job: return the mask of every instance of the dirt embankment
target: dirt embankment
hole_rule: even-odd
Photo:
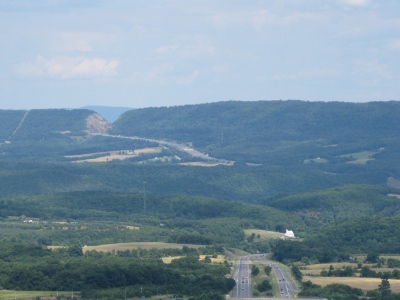
[[[94,133],[104,133],[112,126],[110,122],[109,122],[101,116],[98,114],[94,113],[90,115],[89,115],[86,120],[86,130],[89,134]]]

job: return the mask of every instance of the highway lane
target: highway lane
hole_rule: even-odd
[[[274,273],[277,279],[277,281],[279,289],[280,297],[283,298],[293,298],[294,296],[293,292],[300,292],[295,287],[284,271],[281,269],[279,265],[267,259],[266,255],[260,254],[262,255],[252,255],[251,258],[260,262],[266,265],[267,265],[271,266]]]
[[[251,298],[252,296],[251,278],[250,267],[251,261],[250,263],[250,258],[247,256],[243,256],[238,259],[236,273],[235,271],[234,279],[236,282],[236,286],[233,292],[233,297],[231,298]]]

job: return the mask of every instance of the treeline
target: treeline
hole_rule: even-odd
[[[367,253],[371,252],[380,253],[391,253],[396,254],[400,253],[399,245],[400,239],[394,232],[400,231],[400,217],[384,217],[380,218],[376,217],[363,218],[355,220],[334,224],[319,228],[317,232],[309,236],[304,242],[292,241],[280,241],[276,243],[273,250],[275,260],[290,262],[300,261],[304,258],[309,258],[322,263],[332,262],[335,259],[339,259],[348,260],[352,253]]]
[[[13,225],[16,230],[9,228],[3,231],[0,235],[11,237],[17,232],[31,240],[34,236],[44,244],[58,244],[64,240],[79,239],[82,244],[94,244],[111,242],[140,241],[161,241],[191,244],[220,244],[232,246],[239,245],[244,239],[243,228],[268,228],[283,231],[296,225],[300,229],[306,230],[301,217],[265,206],[197,197],[146,195],[146,214],[144,210],[142,194],[121,194],[101,192],[72,192],[68,193],[24,196],[6,196],[0,198],[0,216],[3,220],[12,219],[20,222]],[[127,230],[122,224],[137,224],[141,227],[141,231]],[[29,218],[39,220],[39,224],[22,224]],[[65,220],[70,222],[64,225],[58,225],[50,221]],[[66,226],[68,230],[61,229]]]
[[[228,293],[235,285],[235,281],[225,276],[230,273],[230,267],[227,263],[221,264],[210,264],[199,261],[198,254],[194,249],[182,249],[186,256],[180,259],[173,260],[170,264],[163,264],[160,259],[142,256],[138,258],[118,254],[92,252],[83,255],[81,247],[77,245],[55,251],[46,250],[40,247],[17,243],[7,243],[1,242],[0,281],[0,286],[5,289],[29,290],[80,291],[84,299],[92,299],[94,290],[97,295],[104,294],[109,296],[119,288],[128,288],[128,296],[140,296],[139,290],[147,297],[158,293],[156,292],[192,295],[196,296],[213,292],[219,295]]]
[[[346,185],[344,186],[321,190],[317,190],[305,193],[274,199],[268,202],[268,205],[286,211],[290,211],[302,214],[312,215],[317,222],[326,223],[331,223],[371,216],[391,216],[399,214],[400,210],[400,203],[395,196],[398,191],[381,186],[355,185]]]

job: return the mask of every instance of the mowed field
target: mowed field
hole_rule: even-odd
[[[165,264],[171,263],[172,260],[181,258],[184,256],[173,256],[169,257],[163,257],[162,260]],[[222,255],[218,255],[218,257],[216,258],[211,258],[211,262],[214,263],[222,263],[224,262],[226,258]],[[202,260],[207,256],[205,255],[200,255],[199,259]]]
[[[25,299],[23,300],[30,299],[28,298],[34,299],[39,296],[40,297],[49,297],[49,299],[55,299],[57,295],[61,296],[62,295],[71,297],[72,296],[71,291],[66,292],[62,292],[32,291],[22,291],[4,290],[0,290],[0,299],[4,300]],[[79,293],[74,293],[74,297],[75,296],[79,295]],[[54,297],[55,298],[50,298],[50,297]]]
[[[245,229],[244,232],[245,232],[245,236],[246,238],[250,236],[254,233],[256,237],[255,239],[257,239],[257,236],[260,235],[260,239],[276,239],[280,238],[284,236],[284,233],[279,232],[262,230],[254,229]]]
[[[325,286],[329,284],[336,283],[348,285],[355,288],[359,288],[365,291],[377,289],[379,284],[381,283],[381,278],[373,278],[351,277],[321,277],[307,276],[303,276],[303,281],[310,281],[315,284],[322,285],[320,286]],[[392,292],[396,293],[400,293],[400,280],[390,279],[389,280]]]
[[[94,250],[101,252],[124,251],[128,250],[145,249],[149,250],[152,249],[180,249],[184,246],[197,249],[198,248],[203,247],[202,245],[186,244],[169,243],[159,242],[133,242],[131,243],[123,243],[109,244],[94,246],[87,246],[83,248],[83,252]]]

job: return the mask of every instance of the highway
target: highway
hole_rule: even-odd
[[[293,284],[279,265],[267,259],[267,256],[263,254],[256,255],[243,256],[238,259],[237,268],[233,278],[236,282],[236,286],[232,294],[232,298],[252,298],[251,270],[250,269],[251,262],[250,259],[261,263],[267,265],[271,266],[273,272],[276,278],[277,278],[278,288],[280,295],[275,295],[275,297],[280,298],[294,298],[294,292],[299,292],[299,290],[295,288]],[[264,270],[260,268],[260,272],[264,272]]]
[[[219,162],[230,163],[234,163],[234,161],[232,161],[211,157],[207,154],[202,153],[192,148],[187,145],[175,142],[171,142],[167,141],[148,138],[144,138],[133,136],[129,136],[113,135],[102,133],[93,133],[90,135],[97,136],[106,136],[116,138],[127,139],[138,140],[142,140],[150,142],[159,143],[157,144],[162,145],[174,148],[186,153],[193,157],[201,159],[208,161]]]
[[[271,266],[274,273],[277,279],[280,295],[281,298],[292,298],[294,297],[293,293],[295,292],[299,292],[299,290],[295,288],[293,284],[282,269],[281,269],[279,265],[274,263],[271,261],[267,260],[266,256],[262,254],[263,255],[252,255],[251,258],[263,264]]]
[[[250,265],[251,264],[250,259],[248,256],[243,256],[238,259],[237,267],[236,272],[234,276],[234,280],[236,281],[236,285],[234,290],[233,293],[233,297],[231,298],[252,298],[251,278]]]

